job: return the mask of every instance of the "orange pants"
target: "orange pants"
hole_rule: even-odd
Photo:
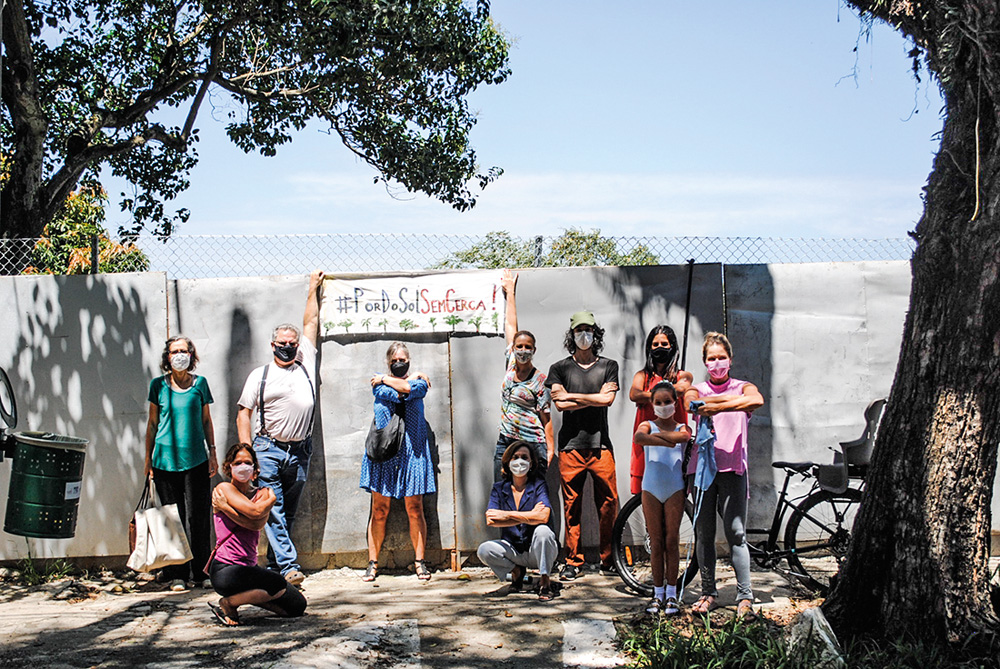
[[[562,482],[565,516],[565,541],[567,550],[566,565],[580,566],[585,563],[580,544],[580,527],[583,507],[582,494],[588,471],[592,475],[595,503],[599,517],[600,555],[602,564],[609,565],[612,561],[612,536],[614,523],[618,509],[618,499],[614,456],[610,450],[603,449],[563,450],[559,455],[559,468]]]

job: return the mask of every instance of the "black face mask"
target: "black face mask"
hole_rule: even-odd
[[[408,361],[400,361],[391,363],[390,370],[393,376],[399,378],[405,377],[408,371],[410,364]]]
[[[673,352],[672,348],[660,347],[651,350],[651,358],[654,363],[661,364],[669,362],[673,357]]]
[[[273,348],[274,354],[281,362],[290,362],[295,360],[298,349],[298,344],[293,345],[288,345],[282,346],[274,345]]]

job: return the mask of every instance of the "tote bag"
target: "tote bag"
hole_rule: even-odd
[[[149,572],[169,565],[186,563],[192,559],[192,552],[188,543],[176,504],[156,505],[157,499],[152,479],[149,478],[133,517],[136,532],[135,539],[135,546],[127,562],[128,567],[139,572]]]
[[[374,417],[365,444],[366,453],[372,462],[383,462],[392,458],[397,454],[405,439],[405,411],[404,402],[400,401],[396,407],[387,425],[383,428],[377,428]]]

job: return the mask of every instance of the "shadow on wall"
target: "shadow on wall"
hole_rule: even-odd
[[[15,389],[21,430],[41,430],[89,439],[76,536],[69,540],[32,540],[32,554],[40,557],[114,555],[128,554],[125,529],[141,486],[148,385],[157,368],[165,336],[166,286],[162,273],[111,277],[44,277],[4,281],[0,301],[11,301],[4,313],[18,314],[18,322],[10,324],[17,334],[0,352]],[[23,556],[25,540],[6,533],[0,556],[6,560]],[[0,494],[6,505],[6,484]]]
[[[773,322],[775,310],[775,290],[769,267],[765,265],[739,265],[724,267],[727,332],[734,350],[732,369],[733,376],[755,384],[764,398],[764,406],[754,413],[750,422],[748,441],[748,454],[750,481],[750,492],[748,528],[768,528],[778,499],[771,465],[774,451],[772,424],[773,396],[772,391],[773,369]]]

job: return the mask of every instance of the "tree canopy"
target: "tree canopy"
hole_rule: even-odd
[[[36,237],[81,180],[95,181],[103,165],[135,187],[122,204],[133,217],[133,230],[145,226],[164,236],[189,213],[169,210],[164,204],[188,186],[189,171],[197,162],[198,116],[206,102],[216,105],[230,139],[245,151],[272,155],[311,121],[323,122],[349,149],[379,170],[377,180],[393,180],[411,191],[422,191],[463,211],[476,203],[470,184],[484,186],[501,173],[498,167],[480,171],[468,137],[475,120],[466,98],[478,85],[502,83],[509,74],[507,42],[490,19],[487,0],[471,5],[460,0],[302,0],[251,2],[245,0],[174,2],[158,0],[8,0],[3,10],[2,112],[0,126],[4,149],[13,159],[10,178],[0,194],[0,237]]]
[[[541,238],[518,239],[505,231],[488,232],[483,240],[465,250],[457,252],[436,264],[432,268],[504,268],[582,266],[629,266],[658,264],[658,257],[645,245],[637,244],[630,249],[620,249],[616,239],[602,236],[599,229],[588,231],[571,228],[552,241],[549,251],[545,251]]]

